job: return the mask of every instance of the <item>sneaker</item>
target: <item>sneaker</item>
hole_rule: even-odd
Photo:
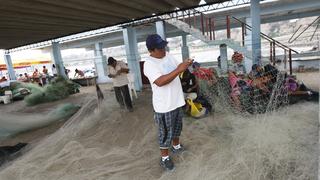
[[[164,168],[165,170],[169,170],[170,171],[174,170],[174,164],[170,158],[168,158],[163,161],[161,157],[160,162],[160,166]]]
[[[184,146],[180,144],[180,148],[178,149],[173,148],[175,147],[171,147],[171,150],[173,154],[178,154],[184,152],[185,150]]]

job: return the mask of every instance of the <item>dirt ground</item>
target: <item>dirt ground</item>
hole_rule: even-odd
[[[0,145],[13,145],[19,142],[29,142],[30,146],[25,151],[22,157],[4,167],[0,172],[0,179],[10,180],[66,179],[70,180],[77,179],[96,180],[109,179],[191,179],[235,179],[246,179],[254,177],[255,173],[250,173],[250,167],[242,166],[244,160],[231,164],[240,152],[231,148],[232,141],[230,124],[236,117],[231,117],[227,114],[215,113],[201,120],[196,120],[189,117],[184,118],[184,129],[182,135],[183,142],[189,151],[181,155],[173,157],[177,167],[176,171],[172,173],[164,172],[159,165],[159,153],[157,139],[157,130],[153,118],[151,99],[152,92],[149,87],[138,93],[138,99],[134,99],[134,112],[130,112],[120,109],[115,99],[111,84],[100,85],[105,97],[102,107],[97,110],[97,104],[95,87],[82,87],[81,92],[59,101],[28,107],[21,101],[6,105],[0,105],[0,114],[5,113],[35,113],[45,114],[59,105],[65,103],[72,103],[83,107],[67,121],[55,123],[42,128],[22,133],[0,141]],[[289,120],[297,118],[298,123],[302,117],[307,123],[315,125],[307,132],[316,132],[318,125],[319,105],[314,103],[304,103],[292,106],[289,113],[280,114],[276,118]],[[307,86],[313,89],[319,89],[319,72],[300,73],[296,76],[303,81]],[[313,134],[308,141],[314,146],[318,141],[318,137]],[[305,172],[313,174],[315,169],[309,168],[311,172]],[[273,136],[275,132],[273,130],[269,133]],[[312,155],[314,147],[312,151],[307,153]],[[299,128],[299,124],[293,128]],[[261,134],[256,130],[252,131]],[[234,173],[232,176],[228,172]],[[303,162],[309,159],[305,158]]]
[[[39,115],[46,115],[52,110],[58,107],[59,105],[67,103],[71,103],[75,105],[83,106],[88,100],[96,97],[96,92],[94,86],[87,87],[81,87],[81,92],[77,94],[72,95],[65,99],[53,102],[40,104],[33,106],[27,106],[24,101],[16,101],[8,105],[0,104],[0,114],[4,114],[9,113],[17,115],[21,115],[21,119],[25,115],[31,115],[35,113]],[[11,137],[7,139],[0,140],[0,146],[14,145],[20,142],[31,142],[38,141],[46,136],[51,134],[61,127],[65,122],[63,121],[59,121],[42,128],[37,129],[21,133]],[[104,93],[111,92],[112,88],[112,84],[104,84],[99,86]]]
[[[302,81],[308,87],[314,90],[319,92],[320,82],[320,72],[318,71],[314,72],[310,72],[300,73],[294,73],[297,75],[297,79]]]

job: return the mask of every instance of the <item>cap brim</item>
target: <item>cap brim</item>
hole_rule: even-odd
[[[161,43],[157,44],[156,48],[159,49],[163,49],[167,46],[168,42],[166,41],[162,41]]]

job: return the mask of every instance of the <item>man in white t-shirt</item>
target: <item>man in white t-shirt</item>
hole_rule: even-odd
[[[153,94],[152,97],[153,107],[155,112],[154,117],[159,129],[159,135],[158,133],[161,156],[160,165],[168,170],[174,170],[174,165],[172,161],[169,157],[169,148],[174,153],[182,152],[184,149],[179,140],[182,128],[182,121],[183,113],[182,108],[185,104],[184,97],[180,80],[178,76],[181,72],[183,72],[192,64],[192,60],[188,59],[182,63],[179,64],[172,56],[166,54],[166,50],[165,49],[168,42],[163,40],[158,34],[148,35],[146,42],[146,45],[150,54],[150,55],[145,62],[144,67],[144,73],[148,78],[151,84]]]
[[[129,80],[128,82],[127,75],[129,71],[129,70],[127,66],[124,62],[115,60],[113,57],[109,57],[108,60],[108,73],[110,74],[107,76],[113,79],[113,84],[116,97],[116,99],[120,105],[121,108],[124,108],[125,105],[130,113],[131,111],[132,113],[133,109],[132,102],[131,101],[130,94],[128,86]]]

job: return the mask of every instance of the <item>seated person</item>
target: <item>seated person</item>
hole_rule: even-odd
[[[291,76],[286,77],[285,86],[287,90],[289,95],[289,99],[290,103],[294,103],[300,100],[304,100],[319,101],[319,93],[315,91],[313,91],[305,86],[303,83],[300,84]]]
[[[252,86],[257,88],[261,90],[265,93],[269,93],[270,92],[266,85],[270,80],[271,79],[267,76],[264,76],[264,72],[263,68],[259,65],[258,64],[254,64],[250,73],[249,74],[249,79],[251,79],[250,84]]]
[[[263,73],[263,69],[260,65],[256,64],[254,64],[253,63],[252,68],[249,74],[249,78],[252,79],[256,78],[261,77]]]
[[[240,74],[245,74],[246,72],[244,65],[242,64],[243,60],[243,56],[242,54],[237,52],[238,51],[235,51],[232,57],[233,65],[233,70],[237,75]]]
[[[228,70],[228,79],[231,87],[231,91],[230,95],[231,99],[234,103],[235,106],[234,107],[239,111],[246,110],[244,111],[252,112],[252,101],[251,101],[253,97],[252,92],[253,92],[253,88],[251,85],[251,80],[246,80],[241,77],[236,75],[234,71],[230,70],[229,72]]]
[[[252,86],[257,88],[261,90],[262,90],[263,93],[269,93],[271,92],[266,85],[270,80],[270,77],[266,76],[263,76],[252,80],[251,83]]]
[[[75,72],[74,77],[80,77],[80,78],[84,77],[84,72],[80,70],[76,69],[75,68]]]
[[[212,67],[208,68],[208,69],[210,72],[212,76],[210,82],[212,82],[212,84],[216,84],[219,78],[219,77],[218,73],[216,69]]]
[[[30,78],[28,74],[26,73],[24,73],[24,77],[25,81],[22,82],[29,82],[30,80]]]
[[[18,81],[25,82],[26,80],[26,78],[22,75],[24,74],[19,74],[19,78],[17,79]]]
[[[183,91],[185,94],[187,99],[188,98],[189,98],[195,102],[199,103],[204,107],[211,113],[212,107],[211,105],[206,98],[199,93],[199,86],[196,78],[195,75],[192,74],[189,69],[187,69],[179,76],[181,81]]]
[[[231,91],[230,95],[231,99],[235,104],[235,107],[238,109],[236,110],[241,110],[241,103],[239,99],[239,97],[241,93],[240,89],[237,82],[241,80],[241,78],[237,77],[234,71],[230,70],[229,72],[228,70],[228,75],[229,83],[231,87]]]
[[[195,61],[192,65],[193,69],[193,73],[198,79],[207,80],[211,80],[213,76],[213,72],[211,70],[204,68],[200,67],[200,63],[196,62]]]
[[[194,93],[198,94],[199,92],[199,88],[198,83],[195,77],[196,76],[192,74],[189,70],[190,69],[186,69],[180,76],[181,84],[182,84],[182,88],[184,93]]]
[[[268,64],[264,66],[264,75],[269,77],[270,81],[273,83],[275,83],[277,80],[277,76],[279,72],[279,70],[277,68],[270,64]]]

